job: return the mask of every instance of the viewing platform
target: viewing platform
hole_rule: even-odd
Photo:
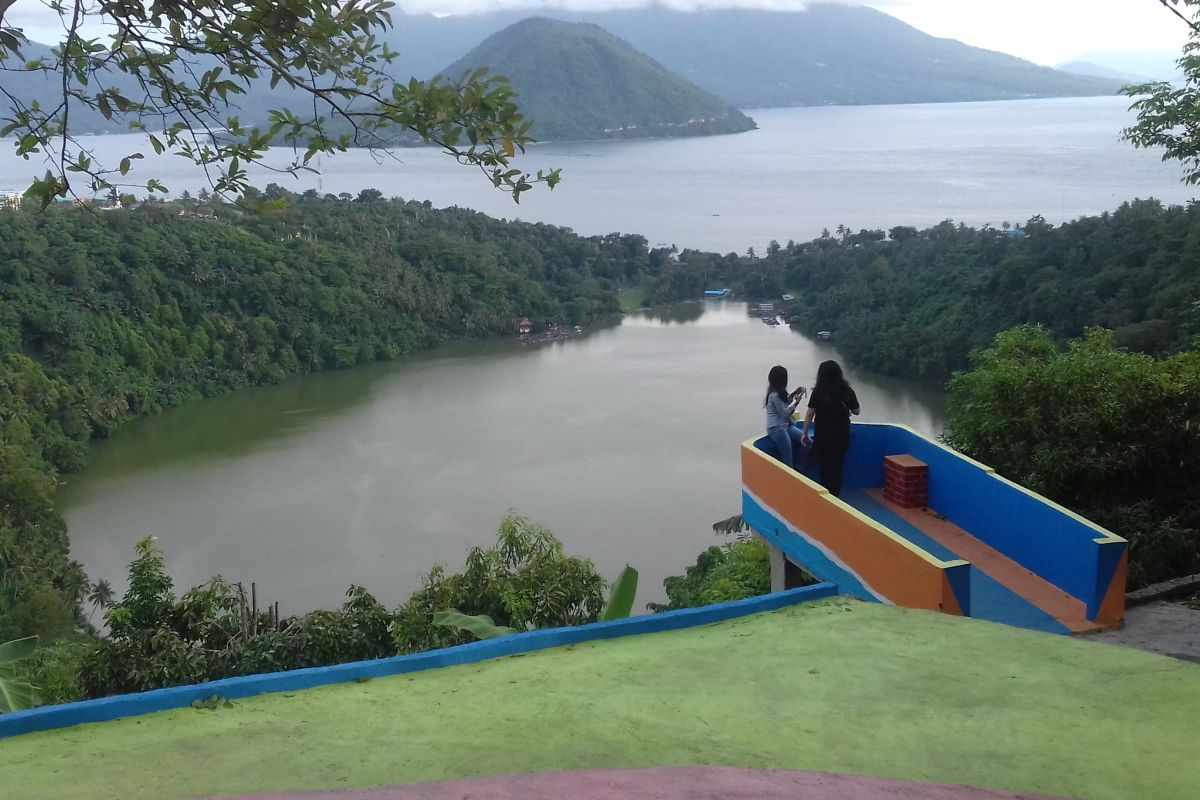
[[[742,445],[743,517],[752,530],[772,547],[772,587],[779,590],[791,582],[787,563],[795,564],[822,580],[835,584],[841,593],[868,600],[983,619],[1046,632],[1078,633],[1116,626],[1123,618],[1128,541],[996,474],[994,470],[899,425],[857,423],[853,425],[842,496],[834,497],[818,483],[815,456],[798,472],[777,461],[769,438],[750,440]]]

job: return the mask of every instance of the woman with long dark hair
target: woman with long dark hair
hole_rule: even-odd
[[[792,418],[799,403],[806,393],[806,388],[800,387],[791,393],[787,391],[788,373],[784,366],[776,365],[769,372],[768,380],[769,384],[764,403],[766,410],[766,426],[767,434],[775,446],[779,460],[788,466],[797,469],[802,465],[804,453],[801,434],[792,423]]]
[[[820,472],[820,483],[836,497],[842,490],[844,463],[850,440],[850,415],[860,415],[859,402],[854,391],[845,379],[840,365],[836,361],[828,360],[819,365],[816,384],[810,396],[803,424],[802,439],[805,446],[809,446],[814,442],[809,436],[809,430],[815,418],[819,426],[815,443]]]

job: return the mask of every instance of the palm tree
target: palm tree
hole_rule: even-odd
[[[91,585],[87,599],[91,604],[93,608],[88,620],[97,609],[104,609],[112,605],[113,599],[113,591],[111,586],[107,580],[101,579]]]
[[[78,561],[71,561],[68,566],[68,570],[59,578],[58,583],[60,593],[69,604],[73,605],[82,601],[88,592],[89,587],[83,567]]]

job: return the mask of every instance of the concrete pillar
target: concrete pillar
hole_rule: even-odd
[[[783,552],[756,533],[754,535],[767,545],[769,552],[769,559],[771,579],[771,592],[780,592],[785,590],[787,581],[787,562]]]

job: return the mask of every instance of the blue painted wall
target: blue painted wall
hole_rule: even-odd
[[[816,578],[836,586],[838,593],[874,602],[879,600],[864,586],[860,580],[837,564],[811,543],[790,531],[786,525],[759,504],[748,493],[743,492],[743,517],[749,526],[767,542],[782,552],[790,561],[801,566]]]
[[[1015,488],[969,460],[905,429],[889,426],[855,425],[851,457],[854,462],[855,485],[882,486],[882,456],[907,453],[929,465],[929,506],[983,542],[1087,604],[1091,616],[1108,584],[1098,586],[1100,547],[1093,541],[1102,534],[1037,497]],[[875,483],[857,483],[861,479],[872,480],[878,475]],[[868,459],[868,464],[859,464],[860,459]]]
[[[837,588],[825,583],[733,602],[574,627],[541,630],[417,654],[330,666],[224,679],[206,683],[52,706],[0,715],[0,738],[33,732],[187,707],[214,694],[232,700],[267,693],[299,690],[369,678],[378,678],[461,664],[581,642],[682,629],[778,609],[836,595]]]

